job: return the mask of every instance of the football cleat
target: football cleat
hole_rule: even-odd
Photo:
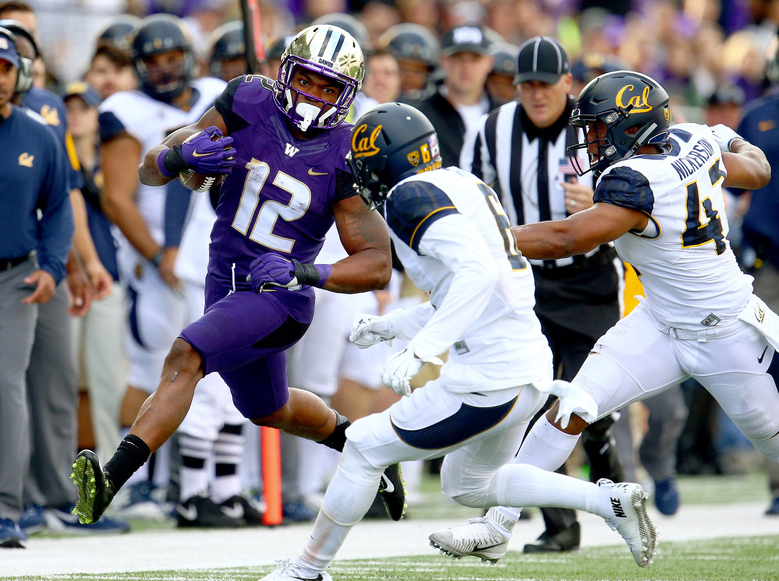
[[[239,503],[231,506],[225,511],[207,496],[198,495],[190,498],[175,507],[177,523],[177,528],[236,528],[246,526],[243,508]]]
[[[73,471],[71,477],[78,491],[78,498],[71,514],[77,515],[81,524],[92,524],[97,522],[114,497],[114,492],[112,484],[103,470],[96,454],[90,450],[83,450],[78,454],[73,466]]]
[[[652,563],[656,552],[658,534],[656,528],[649,518],[646,506],[648,495],[639,484],[625,483],[616,484],[606,479],[600,479],[596,485],[609,489],[610,499],[613,515],[605,519],[610,528],[619,532],[628,545],[637,564],[641,567],[646,567]]]
[[[314,574],[304,569],[289,559],[277,561],[277,568],[271,573],[259,580],[262,581],[332,581],[332,577],[326,572]]]
[[[435,532],[429,536],[430,545],[454,559],[459,559],[465,556],[471,556],[479,558],[486,563],[494,564],[505,555],[511,535],[511,531],[515,523],[500,513],[497,508],[492,507],[484,517],[470,519],[467,524]]]
[[[379,494],[389,517],[394,521],[399,521],[404,515],[407,507],[406,500],[405,482],[403,480],[400,464],[393,464],[386,469],[382,475],[379,487]]]

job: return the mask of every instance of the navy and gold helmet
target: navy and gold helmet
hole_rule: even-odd
[[[209,42],[209,66],[211,75],[217,78],[224,78],[223,62],[236,59],[246,59],[247,56],[243,22],[239,21],[231,21],[220,26],[212,33]],[[245,67],[239,74],[248,72]]]
[[[664,142],[670,122],[669,95],[662,86],[648,76],[633,71],[617,71],[598,76],[586,85],[580,94],[571,115],[570,124],[585,130],[585,143],[569,146],[568,154],[577,172],[580,176],[592,169],[597,177],[610,165],[629,158],[645,145]],[[582,169],[577,152],[583,149],[589,154],[590,166]],[[602,123],[606,128],[605,137],[597,138],[597,123]],[[591,140],[587,129],[596,125],[595,138]]]
[[[401,23],[390,28],[379,38],[379,47],[385,49],[399,60],[407,59],[421,62],[431,70],[437,68],[440,63],[440,45],[438,39],[426,28],[420,25],[412,23]]]
[[[196,62],[190,32],[184,21],[177,17],[165,14],[155,14],[142,20],[135,33],[131,46],[133,63],[142,91],[155,99],[165,102],[170,102],[183,92],[195,75],[196,71]],[[156,76],[151,74],[146,61],[149,57],[173,51],[182,51],[184,58],[179,71],[168,71]]]
[[[442,163],[436,131],[424,114],[409,105],[394,102],[380,105],[362,116],[355,124],[352,132],[351,149],[347,158],[355,183],[355,187],[370,209],[382,207],[391,188],[404,179],[412,175],[440,168]]]
[[[125,51],[129,51],[135,30],[137,29],[141,22],[141,18],[127,14],[123,14],[111,19],[99,35],[97,41],[97,48],[104,46],[113,46]]]

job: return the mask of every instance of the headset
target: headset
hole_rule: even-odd
[[[16,39],[16,35],[10,30],[4,27],[0,27],[0,35],[4,36],[12,42],[17,52],[19,60],[19,66],[15,91],[16,93],[21,94],[25,93],[31,88],[33,81],[33,60],[22,56],[19,52]],[[33,42],[33,46],[37,52],[37,45]],[[2,23],[7,23],[7,20]]]

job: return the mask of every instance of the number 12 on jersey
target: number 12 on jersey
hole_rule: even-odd
[[[286,205],[274,200],[266,200],[260,209],[253,228],[248,235],[250,239],[269,248],[282,252],[291,252],[296,240],[276,235],[272,232],[279,217],[287,223],[302,218],[308,209],[311,201],[311,190],[306,184],[279,170],[273,180],[273,184],[291,195],[290,201]],[[254,214],[259,203],[261,191],[270,173],[270,168],[268,164],[253,158],[245,167],[248,171],[238,208],[232,226],[243,235],[247,235]]]

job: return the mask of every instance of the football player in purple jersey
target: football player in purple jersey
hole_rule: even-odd
[[[301,338],[313,318],[314,286],[335,292],[354,293],[384,288],[390,280],[391,260],[388,230],[379,214],[368,209],[354,189],[352,177],[345,159],[351,144],[351,126],[343,122],[364,76],[363,53],[354,38],[337,27],[317,24],[298,33],[284,53],[278,82],[255,74],[234,78],[213,106],[196,124],[183,128],[147,152],[138,172],[143,183],[162,186],[186,170],[204,174],[228,174],[221,188],[211,240],[205,315],[182,331],[167,356],[158,389],[143,405],[130,433],[104,468],[91,450],[79,453],[72,474],[80,496],[74,513],[84,522],[96,522],[123,483],[172,435],[187,413],[197,381],[208,373],[218,372],[230,387],[235,406],[255,424],[274,427],[342,451],[349,422],[310,392],[287,388],[285,350]],[[398,464],[387,469],[380,488],[389,515],[396,521],[404,514],[405,496]],[[335,264],[313,264],[334,220],[348,257]],[[374,136],[355,136],[369,153]]]

